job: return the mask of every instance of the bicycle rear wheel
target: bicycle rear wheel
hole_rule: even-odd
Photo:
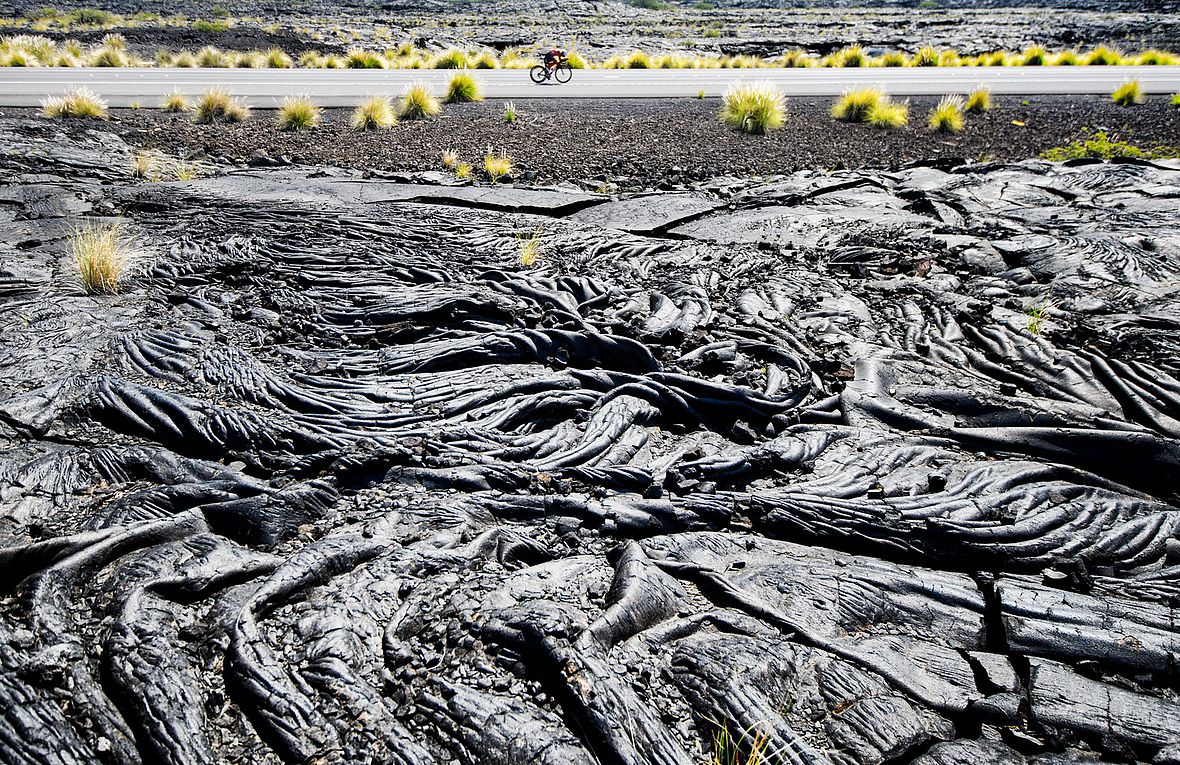
[[[530,76],[533,82],[537,84],[540,84],[547,80],[549,75],[546,67],[540,65],[536,65],[530,69]]]
[[[555,71],[555,77],[559,83],[566,83],[570,81],[573,72],[571,67],[567,64],[563,64],[558,65]]]

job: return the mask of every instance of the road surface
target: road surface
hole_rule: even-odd
[[[1138,79],[1147,94],[1180,92],[1180,66],[1128,66],[1120,67],[1018,67],[825,69],[619,70],[578,70],[569,84],[533,85],[526,70],[476,71],[488,98],[576,97],[585,98],[638,98],[719,96],[733,83],[744,81],[771,81],[788,96],[834,96],[851,87],[879,86],[894,96],[940,95],[965,92],[983,84],[999,95],[1108,94],[1128,79]],[[194,96],[212,85],[223,85],[255,107],[273,107],[286,95],[307,95],[323,106],[351,106],[367,95],[398,92],[409,82],[425,79],[441,91],[452,72],[444,70],[198,69],[0,68],[0,106],[36,106],[42,98],[83,84],[107,99],[111,106],[156,105],[163,95],[174,92]]]

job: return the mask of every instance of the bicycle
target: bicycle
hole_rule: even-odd
[[[538,64],[531,68],[530,73],[530,77],[535,84],[542,84],[552,78],[556,79],[560,83],[566,83],[570,81],[573,71],[569,64],[563,61],[551,70],[546,65]]]

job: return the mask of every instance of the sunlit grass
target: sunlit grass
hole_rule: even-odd
[[[445,96],[446,103],[464,103],[482,100],[483,96],[478,82],[473,75],[465,71],[456,74],[451,77],[448,84]]]
[[[869,125],[881,129],[891,130],[906,126],[908,122],[908,105],[903,103],[895,103],[887,99],[876,104],[869,109],[865,116],[864,122]]]
[[[514,164],[512,159],[504,152],[496,153],[490,150],[485,155],[483,161],[483,170],[493,184],[505,178],[510,178],[514,169]]]
[[[161,102],[160,109],[165,112],[174,113],[182,113],[188,111],[189,105],[184,96],[178,93],[173,93],[166,96]]]
[[[126,274],[139,255],[130,240],[125,236],[119,224],[108,224],[86,223],[75,230],[69,237],[68,244],[82,289],[88,294],[113,294],[118,292]]]
[[[227,55],[223,52],[212,46],[206,46],[197,52],[195,60],[196,65],[202,68],[228,68],[232,63]]]
[[[198,100],[194,109],[194,120],[199,123],[207,124],[220,122],[231,123],[242,122],[249,118],[251,112],[249,108],[231,95],[227,90],[220,88],[212,88],[205,91]]]
[[[1134,63],[1138,65],[1149,66],[1153,66],[1176,65],[1180,64],[1180,56],[1164,51],[1155,49],[1151,49],[1141,53],[1135,58]]]
[[[1047,64],[1049,60],[1049,56],[1046,50],[1039,46],[1034,46],[1025,50],[1020,63],[1025,66],[1043,66]]]
[[[854,68],[862,68],[869,65],[869,58],[862,45],[855,44],[841,49],[832,54],[828,59],[827,66],[835,67]]]
[[[469,68],[470,64],[469,57],[464,51],[452,48],[440,53],[431,60],[430,67],[436,69],[462,69]]]
[[[911,58],[909,62],[909,66],[920,67],[935,67],[939,66],[940,60],[939,54],[937,50],[930,46],[926,46],[919,49]]]
[[[419,119],[436,116],[442,112],[442,105],[431,89],[430,85],[424,82],[416,82],[406,86],[402,93],[398,116],[404,119]]]
[[[308,96],[294,96],[285,98],[279,107],[276,118],[276,124],[280,130],[289,131],[295,131],[306,130],[319,125],[322,119],[322,113],[320,108],[314,104]]]
[[[786,117],[786,100],[783,94],[770,83],[755,83],[751,84],[736,84],[727,89],[723,97],[723,103],[720,115],[725,124],[747,133],[760,134],[782,127]]]
[[[388,129],[394,126],[398,120],[393,105],[386,96],[373,96],[362,103],[352,112],[351,125],[355,130],[375,130]]]
[[[267,50],[263,55],[266,68],[291,68],[294,64],[292,58],[280,49],[274,48]]]
[[[1086,57],[1084,61],[1086,65],[1120,65],[1124,63],[1123,56],[1119,51],[1103,46],[1099,46],[1091,51]]]
[[[384,58],[374,52],[357,49],[350,49],[346,54],[344,61],[344,68],[357,69],[382,69],[386,68],[386,63]]]
[[[104,100],[88,88],[80,87],[59,96],[50,96],[41,100],[41,112],[43,116],[51,118],[85,118],[106,119],[108,112],[107,106]]]
[[[831,109],[832,116],[840,120],[848,122],[864,122],[869,111],[889,97],[882,90],[873,88],[846,91],[834,104]]]
[[[945,96],[940,101],[931,114],[928,120],[928,126],[933,130],[946,133],[958,133],[964,128],[964,102],[961,96]]]
[[[977,88],[968,95],[963,108],[964,112],[972,114],[978,114],[990,110],[992,106],[992,101],[990,91],[985,88]]]
[[[1142,89],[1140,83],[1136,80],[1132,80],[1124,83],[1111,94],[1111,99],[1118,105],[1124,107],[1128,107],[1142,103],[1143,99]]]
[[[541,257],[542,229],[535,229],[526,231],[520,231],[516,233],[519,249],[519,257],[521,265],[525,267],[533,267]]]

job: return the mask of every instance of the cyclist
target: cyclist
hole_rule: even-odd
[[[543,54],[543,58],[544,64],[549,75],[552,75],[558,66],[566,60],[566,52],[562,49],[554,47]]]

